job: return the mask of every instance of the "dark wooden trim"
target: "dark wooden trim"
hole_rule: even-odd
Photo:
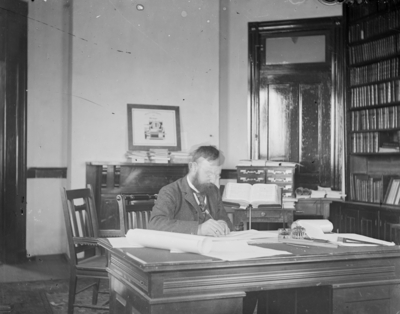
[[[32,167],[27,169],[27,177],[28,179],[37,178],[67,178],[67,168],[61,167],[58,168],[54,167],[45,167],[41,168],[37,167]]]
[[[27,20],[28,8],[28,2],[20,0],[1,0],[0,17],[0,120],[1,125],[0,132],[0,252],[0,261],[4,263],[14,263],[26,260],[26,164],[27,122],[27,42],[28,24]]]

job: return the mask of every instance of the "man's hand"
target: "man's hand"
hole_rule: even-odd
[[[229,229],[225,222],[220,220],[218,221],[211,219],[208,220],[198,226],[198,235],[219,237],[227,234],[226,231],[227,229],[229,234]]]
[[[219,220],[217,221],[224,229],[224,235],[228,235],[230,232],[230,230],[227,223],[223,220]]]

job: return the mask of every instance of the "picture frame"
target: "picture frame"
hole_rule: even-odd
[[[167,149],[170,151],[181,151],[180,119],[179,106],[148,105],[142,104],[127,104],[128,126],[128,146],[129,150],[147,150],[151,148],[163,149]]]

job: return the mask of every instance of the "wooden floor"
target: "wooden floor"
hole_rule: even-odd
[[[67,261],[65,257],[61,256],[39,256],[21,264],[5,265],[0,265],[0,314],[66,314],[68,305],[69,269]],[[91,304],[92,290],[87,290],[77,296],[78,303],[87,304]],[[99,311],[83,308],[76,308],[74,313],[85,314],[108,314],[108,311]],[[88,285],[90,280],[80,280],[78,283],[78,290]],[[103,291],[108,291],[108,281],[102,281],[100,289]],[[103,302],[108,300],[108,294],[99,296],[99,301]]]
[[[6,265],[4,264],[0,265],[0,283],[22,282],[31,281],[41,281],[48,280],[69,279],[69,270],[66,258],[62,255],[58,255],[54,256],[40,256],[33,258],[26,262],[20,264]]]

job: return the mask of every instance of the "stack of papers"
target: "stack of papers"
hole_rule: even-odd
[[[282,200],[283,200],[283,202],[282,207],[285,208],[291,209],[292,207],[293,209],[295,208],[295,204],[298,200],[297,198],[284,196]]]
[[[190,153],[181,151],[178,151],[174,152],[170,152],[170,159],[171,163],[182,163],[186,164],[190,162],[191,158]]]
[[[149,149],[149,154],[150,162],[155,163],[168,163],[170,159],[168,149]]]
[[[135,163],[149,163],[150,161],[147,151],[135,150],[133,151],[127,151],[126,156],[129,161]]]
[[[323,198],[327,195],[326,194],[325,190],[311,190],[311,196],[309,197],[314,198]]]
[[[322,187],[318,186],[318,190],[325,191],[326,194],[325,195],[326,198],[338,199],[342,199],[344,200],[346,196],[346,194],[345,194],[340,191],[335,191],[330,188]]]

